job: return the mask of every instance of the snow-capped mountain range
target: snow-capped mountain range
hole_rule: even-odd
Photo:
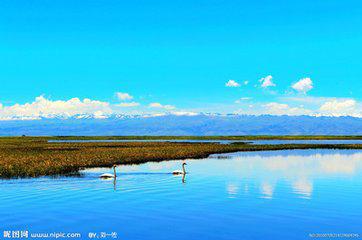
[[[219,114],[210,113],[190,114],[185,113],[183,114],[137,115],[117,114],[109,115],[105,117],[96,117],[92,115],[76,115],[68,118],[53,116],[50,118],[41,118],[33,120],[16,120],[0,121],[0,136],[28,135],[362,135],[362,118],[348,117],[335,117],[293,116],[253,115]]]

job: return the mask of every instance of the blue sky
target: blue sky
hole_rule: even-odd
[[[0,2],[0,104],[0,117],[8,118],[12,116],[39,115],[58,107],[68,114],[79,113],[124,112],[128,113],[163,112],[216,112],[220,113],[342,115],[362,116],[362,74],[361,70],[362,64],[362,3],[358,1],[323,0],[285,1],[196,1],[106,1],[61,1],[41,0],[35,1],[5,0]],[[306,89],[293,89],[292,85],[303,79],[311,79]],[[262,87],[260,79],[272,76],[271,81],[276,86]],[[84,104],[84,98],[108,104],[106,109],[92,102]],[[119,99],[116,92],[127,93],[133,98]],[[241,86],[226,87],[228,80],[233,80]],[[78,98],[80,103],[67,102],[73,98]],[[52,110],[49,114],[60,114],[59,110]]]

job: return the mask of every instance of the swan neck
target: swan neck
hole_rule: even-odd
[[[116,178],[117,177],[116,172],[116,168],[115,167],[113,168],[114,172],[114,178]]]
[[[183,173],[184,175],[186,173],[185,169],[185,165],[183,163],[182,167]]]

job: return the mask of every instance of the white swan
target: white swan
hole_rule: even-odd
[[[185,165],[186,165],[188,164],[184,163],[182,165],[182,171],[180,170],[176,170],[172,172],[172,174],[177,175],[182,175],[180,174],[185,175],[186,174]]]
[[[112,178],[116,179],[117,178],[116,171],[116,165],[113,165],[114,174],[106,173],[103,174],[99,176],[100,178],[104,179],[108,179]]]

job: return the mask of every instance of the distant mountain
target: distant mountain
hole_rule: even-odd
[[[245,115],[219,115],[203,114],[192,116],[177,116],[172,114],[161,116],[131,116],[123,115],[113,116],[103,119],[97,119],[90,117],[62,119],[48,119],[20,121],[0,121],[0,136],[26,135],[362,135],[362,118],[346,117],[323,117],[301,116],[279,116],[263,115],[259,116]]]

